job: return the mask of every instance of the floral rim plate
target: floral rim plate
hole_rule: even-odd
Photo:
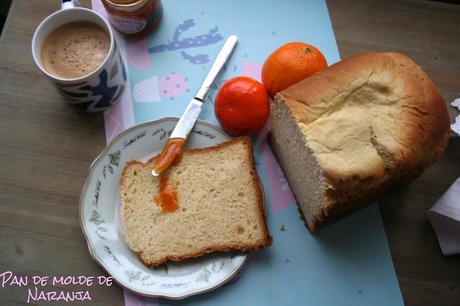
[[[246,261],[247,255],[238,253],[225,253],[209,255],[179,263],[169,263],[165,266],[153,269],[145,266],[129,248],[125,242],[120,216],[120,201],[118,193],[118,183],[122,169],[128,160],[140,160],[144,161],[153,156],[159,154],[169,135],[177,122],[178,118],[164,118],[159,120],[141,124],[126,130],[116,137],[104,150],[91,166],[89,175],[83,187],[80,202],[80,220],[82,229],[86,239],[91,256],[98,263],[111,275],[118,284],[131,291],[144,296],[180,299],[215,289],[231,279],[243,266]],[[230,139],[228,135],[212,124],[202,121],[198,121],[193,129],[187,142],[187,147],[193,148],[213,146]]]

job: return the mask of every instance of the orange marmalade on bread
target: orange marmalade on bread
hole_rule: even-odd
[[[172,212],[176,211],[179,207],[177,193],[175,187],[169,184],[169,173],[163,173],[160,178],[159,193],[154,196],[154,203],[159,206],[160,210],[163,212]]]
[[[171,165],[180,155],[182,150],[182,146],[184,145],[185,139],[181,138],[173,138],[169,139],[165,146],[165,147],[159,157],[154,169],[157,174],[161,173]]]

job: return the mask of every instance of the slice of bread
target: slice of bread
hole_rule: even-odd
[[[151,172],[155,164],[156,157],[145,163],[134,161],[127,162],[120,179],[121,215],[126,240],[128,245],[144,263],[150,266],[157,266],[167,261],[179,261],[212,252],[236,250],[247,251],[269,246],[271,242],[265,219],[261,187],[254,163],[251,138],[241,137],[214,147],[198,149],[184,150],[179,163],[167,170],[169,185],[176,189],[179,208],[172,212],[163,212],[159,205],[155,204],[154,198],[159,192],[160,177],[152,177]]]
[[[271,108],[270,120],[271,128],[271,145],[282,167],[309,229],[314,232],[326,225],[339,219],[370,203],[390,185],[407,183],[416,178],[427,167],[435,162],[443,153],[449,138],[449,118],[444,100],[435,85],[421,68],[409,58],[399,53],[367,52],[346,59],[278,93]]]

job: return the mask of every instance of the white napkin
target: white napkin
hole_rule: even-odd
[[[452,131],[458,135],[460,135],[460,115],[458,115],[455,120],[455,121],[451,126]],[[460,95],[459,93],[459,97],[452,102],[451,104],[454,108],[455,107],[460,110]]]
[[[437,236],[442,253],[446,255],[460,254],[460,178],[458,178],[442,197],[434,205],[427,213],[427,215],[434,229]],[[452,131],[458,135],[460,135],[460,114],[451,126]],[[460,110],[460,96],[451,103],[452,106],[456,107]]]
[[[442,253],[446,255],[460,254],[460,177],[454,183],[427,213],[427,215],[434,229],[438,239]]]

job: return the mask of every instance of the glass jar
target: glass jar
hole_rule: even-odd
[[[120,32],[126,34],[143,34],[147,32],[157,25],[161,18],[163,10],[161,0],[102,0],[103,3],[108,13],[109,20],[113,27]]]

